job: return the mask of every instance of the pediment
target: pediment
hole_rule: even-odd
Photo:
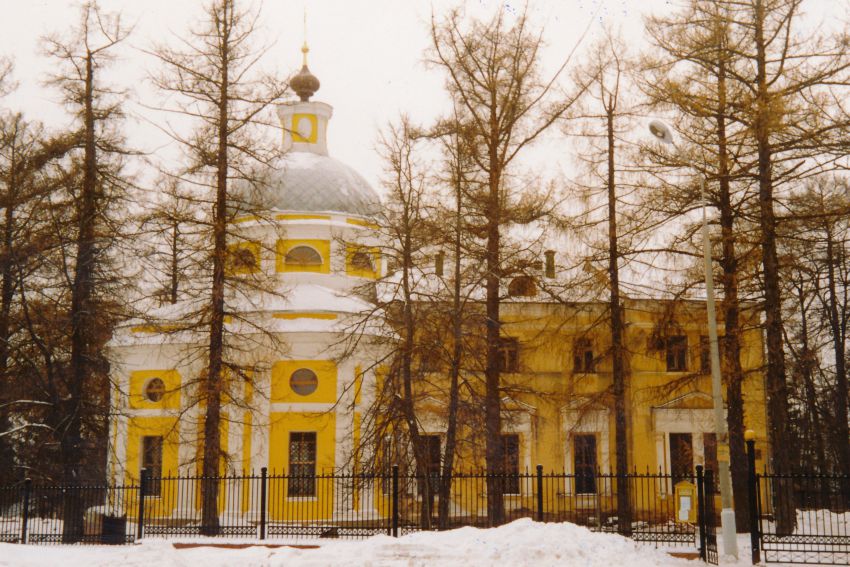
[[[506,396],[501,399],[501,407],[503,412],[516,412],[532,414],[538,412],[536,407],[522,401],[514,399],[508,396]]]
[[[587,397],[589,396],[580,396],[572,399],[566,404],[559,408],[560,413],[563,414],[574,412],[584,413],[591,412],[608,412],[609,408],[599,396]]]
[[[653,406],[653,411],[660,410],[698,410],[713,409],[714,405],[712,396],[706,393],[698,391],[690,392],[659,405]]]

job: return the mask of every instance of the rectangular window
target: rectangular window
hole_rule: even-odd
[[[152,496],[161,496],[162,460],[163,456],[162,452],[163,436],[142,436],[142,451],[141,468],[146,469],[148,481],[145,487],[146,494]]]
[[[441,469],[441,439],[439,435],[425,435],[422,437],[426,452],[427,459],[426,464],[426,471],[430,484],[432,497],[438,492]]]
[[[694,467],[693,450],[693,439],[691,433],[669,433],[671,471],[672,481],[674,485],[683,480],[691,481],[693,474]]]
[[[501,338],[498,355],[498,364],[500,372],[518,372],[519,366],[519,355],[518,350],[519,348],[517,339],[513,338]]]
[[[592,342],[588,339],[583,338],[575,340],[573,356],[574,354],[574,372],[579,373],[591,373],[595,372],[594,356]]]
[[[688,345],[687,336],[680,335],[670,336],[666,338],[666,368],[668,372],[679,372],[686,371],[688,366],[687,363]]]
[[[503,492],[506,494],[520,494],[519,477],[520,464],[519,461],[519,435],[515,434],[504,434],[501,436],[502,444],[503,474],[506,474]]]
[[[289,459],[290,477],[288,487],[288,497],[316,497],[316,432],[291,432],[289,438]]]
[[[717,438],[715,433],[703,433],[704,461],[704,470],[710,470],[713,472],[715,481],[714,486],[716,492],[719,492],[719,467],[717,455]]]
[[[574,466],[576,493],[581,494],[596,494],[597,490],[596,484],[597,464],[597,447],[595,434],[578,434],[573,436],[573,444]]]

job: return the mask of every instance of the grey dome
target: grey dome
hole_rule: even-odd
[[[263,200],[271,209],[294,211],[350,213],[355,215],[370,216],[376,215],[380,210],[380,200],[377,194],[363,177],[350,167],[337,160],[325,155],[295,151],[283,156],[276,171],[272,172],[266,188],[267,194]]]

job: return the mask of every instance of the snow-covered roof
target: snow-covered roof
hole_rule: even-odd
[[[362,176],[352,168],[331,157],[308,152],[292,151],[282,156],[277,164],[268,174],[262,198],[264,207],[273,210],[309,212],[336,212],[367,216],[374,216],[380,212],[380,200],[376,192]]]

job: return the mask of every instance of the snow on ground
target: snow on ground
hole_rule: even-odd
[[[274,548],[255,546],[243,549],[226,549],[207,547],[175,550],[171,541],[149,539],[132,546],[47,546],[0,544],[0,565],[22,567],[61,565],[65,567],[148,567],[219,566],[262,567],[269,566],[304,567],[366,567],[405,566],[471,567],[476,566],[542,567],[566,565],[612,567],[694,566],[693,562],[672,557],[661,550],[639,545],[631,540],[617,535],[591,532],[585,528],[569,523],[536,523],[529,519],[521,519],[501,527],[492,529],[463,528],[444,532],[421,532],[395,539],[381,534],[363,541],[329,542],[322,540],[318,549]]]

